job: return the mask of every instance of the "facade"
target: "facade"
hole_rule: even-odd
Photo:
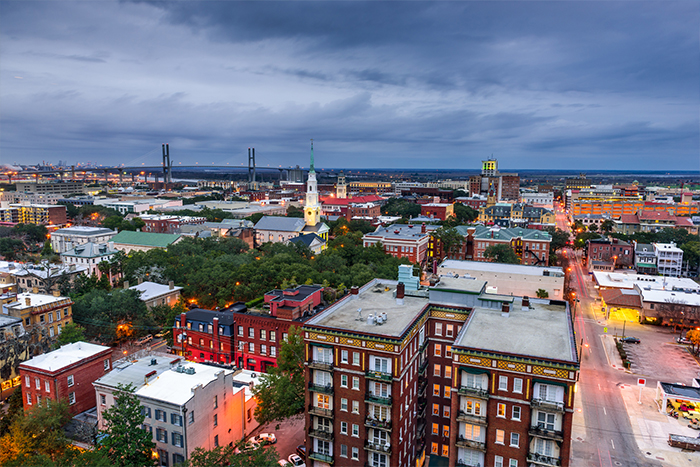
[[[663,276],[680,277],[682,272],[683,250],[677,247],[674,242],[666,244],[662,243],[652,243],[656,257],[656,261],[658,274]]]
[[[21,386],[21,379],[19,375],[11,365],[6,365],[7,361],[7,356],[0,356],[0,368],[4,369],[0,375],[0,402],[12,393],[12,389]],[[25,335],[25,331],[23,325],[23,320],[15,317],[0,315],[0,347],[4,347],[6,343]]]
[[[290,243],[307,246],[311,252],[315,254],[319,254],[326,249],[326,242],[322,238],[317,235],[313,233],[309,233],[295,237],[287,241]]]
[[[640,324],[647,322],[661,325],[672,326],[676,329],[693,329],[700,326],[700,294],[697,289],[662,289],[646,287],[638,282],[634,288],[641,298],[642,305],[639,317]]]
[[[492,190],[497,201],[518,201],[520,197],[520,179],[518,174],[510,173],[501,173],[498,169],[498,161],[494,159],[490,159],[482,162],[482,170],[480,175],[470,177],[469,184],[469,191],[470,195],[480,195],[485,196]]]
[[[321,197],[322,209],[324,215],[339,215],[347,217],[349,206],[353,204],[372,204],[381,206],[387,199],[377,195],[366,195],[364,196],[357,196],[349,198],[348,197],[342,198],[336,197]]]
[[[615,232],[631,235],[637,232],[658,232],[666,228],[681,228],[685,229],[692,234],[697,234],[698,228],[690,218],[675,216],[666,211],[643,211],[638,214],[627,214],[623,215],[618,219],[614,220],[614,228]]]
[[[134,395],[139,399],[145,417],[144,428],[153,434],[158,465],[171,466],[185,461],[196,447],[208,450],[238,442],[246,433],[245,420],[246,407],[245,392],[233,387],[233,371],[212,366],[182,361],[167,355],[154,355],[133,361],[122,361],[114,364],[114,370],[94,382],[99,429],[105,429],[104,411],[113,406],[118,383],[135,385]]]
[[[484,293],[485,281],[444,278],[433,288],[407,291],[400,282],[375,279],[304,323],[306,359],[305,379],[308,386],[306,419],[307,435],[307,465],[319,466],[352,464],[385,467],[397,465],[500,465],[512,465],[510,458],[525,466],[530,462],[568,466],[573,409],[573,387],[578,376],[578,364],[571,318],[566,302],[530,299]],[[523,330],[542,336],[535,341],[512,338]]]
[[[379,204],[371,203],[349,203],[346,212],[345,216],[348,221],[355,219],[363,219],[371,222],[381,216],[381,209]]]
[[[520,202],[524,204],[536,204],[548,206],[553,206],[554,200],[554,193],[550,191],[548,192],[541,192],[522,192],[520,196]]]
[[[206,222],[206,218],[202,217],[181,216],[165,215],[142,215],[138,216],[146,223],[142,230],[142,231],[147,232],[172,234],[177,233],[179,228],[184,225],[201,225]]]
[[[10,223],[19,223],[45,225],[54,225],[59,226],[67,223],[66,207],[62,205],[38,204],[31,204],[27,205],[19,204],[10,204],[8,208],[0,209],[0,221]]]
[[[603,238],[591,239],[586,242],[586,255],[589,266],[590,271],[592,261],[600,261],[611,264],[613,269],[622,268],[632,268],[634,260],[634,247],[630,243],[613,237]]]
[[[420,227],[409,224],[397,224],[384,227],[380,226],[373,232],[363,235],[363,246],[368,247],[380,242],[386,254],[401,258],[407,258],[413,263],[422,263],[426,261],[429,240],[430,236],[427,232],[427,228],[424,225]]]
[[[20,318],[26,331],[30,331],[35,328],[42,330],[46,330],[47,335],[52,338],[58,335],[66,324],[72,322],[72,304],[74,303],[69,297],[61,297],[56,291],[53,295],[49,295],[34,293],[21,293],[16,296],[16,301],[8,303],[2,305],[2,313],[7,316]]]
[[[444,221],[453,216],[454,216],[454,203],[430,203],[426,204],[421,204],[421,216],[427,216],[425,217],[435,218]]]
[[[173,281],[170,281],[168,285],[159,284],[154,282],[144,281],[137,285],[128,288],[128,281],[124,287],[141,292],[140,299],[144,302],[149,309],[158,305],[163,305],[174,306],[179,300],[182,287],[174,286]]]
[[[88,242],[75,247],[60,254],[63,264],[68,265],[79,265],[88,268],[85,272],[89,275],[95,274],[98,278],[101,277],[102,273],[98,266],[102,261],[109,262],[118,251],[110,246],[111,242],[99,244]]]
[[[353,181],[348,183],[348,187],[351,193],[385,195],[393,193],[392,183],[388,182]]]
[[[109,242],[118,232],[105,228],[95,227],[76,226],[67,228],[59,229],[51,233],[51,242],[52,248],[55,253],[60,254],[72,249],[77,246],[89,243],[101,244]]]
[[[8,271],[13,277],[19,292],[33,291],[35,293],[49,293],[56,292],[74,282],[78,275],[84,274],[88,269],[87,265],[79,264],[53,265],[47,263],[43,263],[39,265],[27,264],[11,264],[12,267],[8,267]]]
[[[24,193],[53,194],[69,195],[71,194],[84,192],[84,182],[73,181],[47,182],[36,182],[18,181],[16,184],[16,191]]]
[[[158,248],[167,249],[167,247],[180,241],[183,237],[178,234],[167,234],[144,232],[137,232],[124,230],[115,235],[111,241],[115,249],[122,251],[127,254],[133,251],[147,251]]]
[[[112,370],[112,348],[83,342],[77,342],[65,345],[54,351],[37,356],[20,364],[20,373],[22,384],[23,402],[25,410],[32,406],[41,405],[43,401],[51,400],[55,401],[62,400],[68,403],[71,415],[76,415],[95,407],[95,391],[92,383]]]
[[[636,271],[641,274],[657,274],[657,259],[653,244],[644,244],[633,242],[635,249],[634,248],[635,254],[634,263]]]
[[[336,197],[339,199],[343,199],[347,198],[347,185],[346,176],[342,170],[338,176],[336,188]]]

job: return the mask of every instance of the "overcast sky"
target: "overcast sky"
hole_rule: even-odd
[[[480,161],[494,154],[502,169],[700,169],[700,5],[699,1],[393,2],[256,2],[0,1],[0,163],[16,163],[93,161],[99,164],[159,165],[161,143],[169,142],[173,164],[247,164],[247,147],[255,146],[258,165],[308,166],[309,140],[314,139],[317,166],[356,168],[479,168]]]

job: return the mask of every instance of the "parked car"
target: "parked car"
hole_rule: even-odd
[[[141,337],[141,338],[136,341],[136,344],[139,345],[143,345],[153,340],[153,336],[149,334],[149,335]]]
[[[282,467],[286,467],[291,466],[290,462],[287,461],[289,460],[281,459],[278,462],[278,464]]]
[[[289,461],[293,466],[298,467],[305,467],[305,463],[303,459],[299,456],[296,454],[291,454],[288,458]]]
[[[639,338],[634,337],[630,336],[628,336],[620,339],[620,342],[627,343],[631,343],[638,344],[641,342]]]
[[[275,444],[277,441],[275,434],[271,433],[262,433],[257,436],[256,440],[264,444]]]
[[[689,339],[680,337],[676,339],[679,344],[692,344],[692,343]]]
[[[297,454],[303,459],[306,460],[306,446],[304,445],[298,445],[296,449]]]

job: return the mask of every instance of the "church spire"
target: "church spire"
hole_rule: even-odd
[[[313,139],[311,139],[311,153],[310,164],[310,168],[309,172],[311,173],[315,173],[314,163],[313,144]]]

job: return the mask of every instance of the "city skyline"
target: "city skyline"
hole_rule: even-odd
[[[44,160],[91,160],[99,164],[158,165],[161,143],[170,143],[174,164],[240,165],[249,146],[257,147],[259,165],[287,167],[307,161],[310,137],[314,139],[319,167],[375,168],[390,167],[471,169],[493,155],[503,168],[525,169],[678,170],[698,168],[700,92],[699,42],[700,6],[694,2],[611,2],[313,3],[166,2],[155,4],[136,2],[4,2],[0,3],[0,100],[2,104],[0,146],[3,163],[38,163]]]

